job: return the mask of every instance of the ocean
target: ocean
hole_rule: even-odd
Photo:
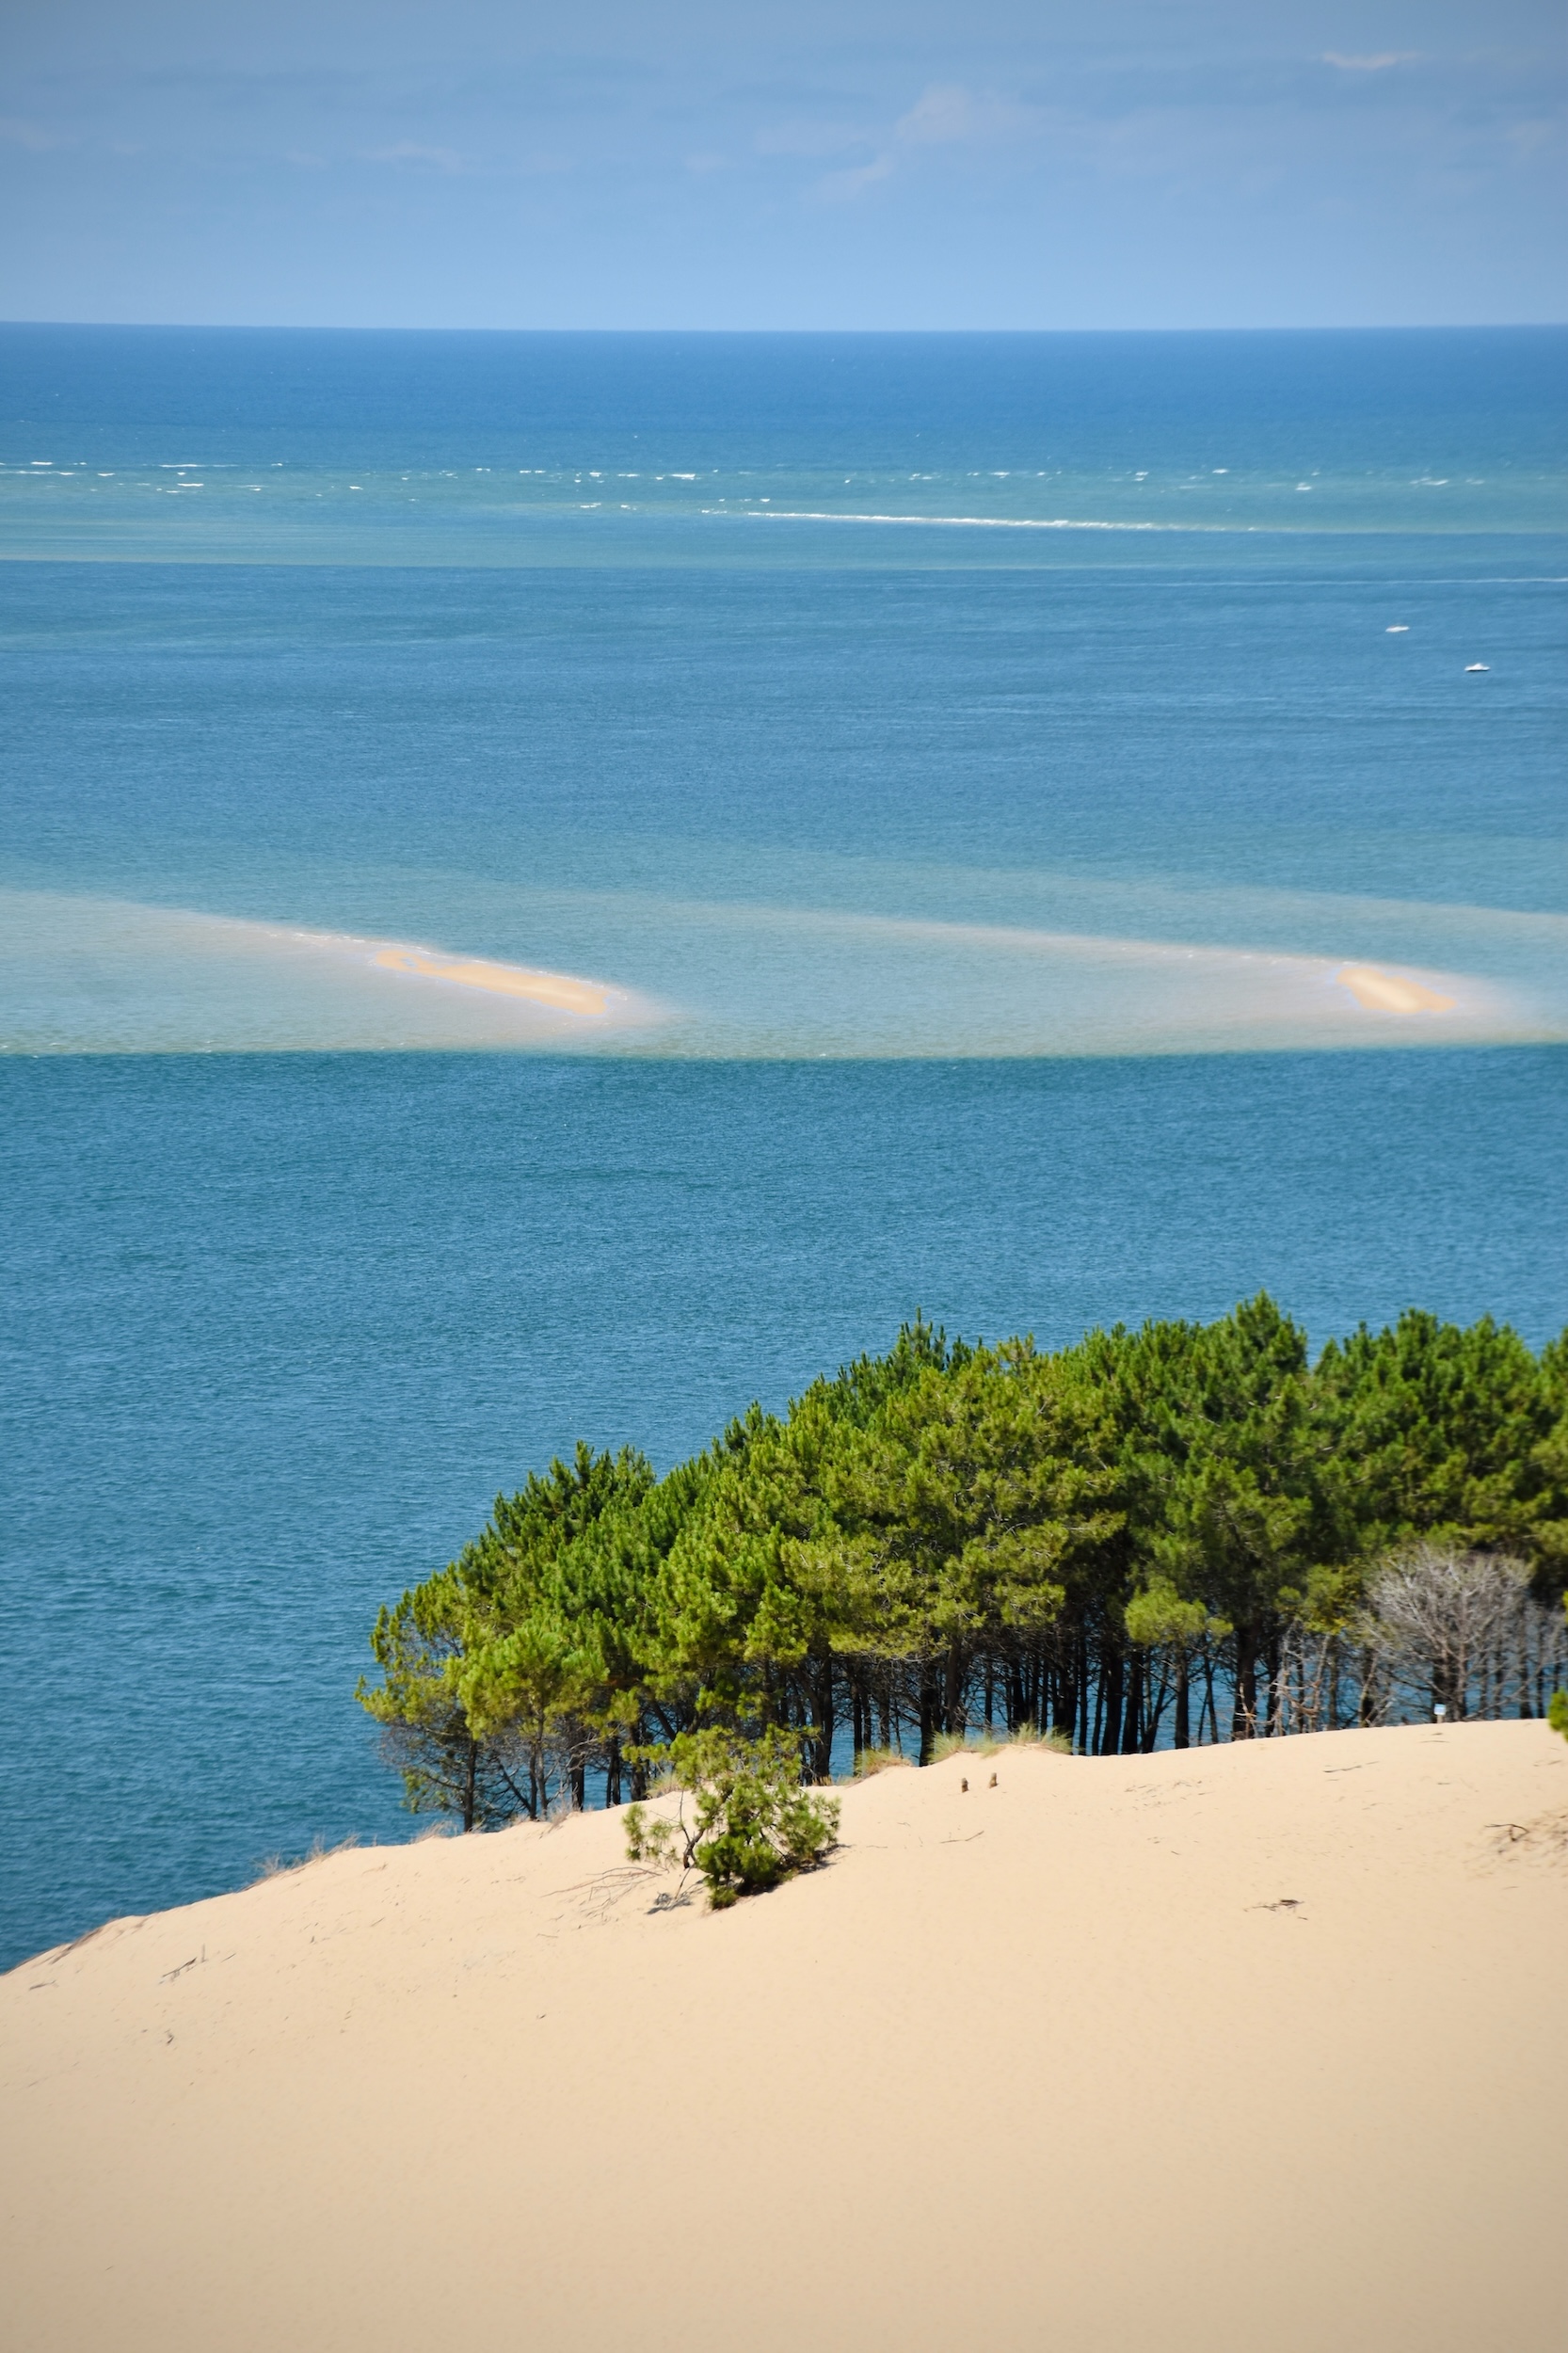
[[[265,1855],[411,1829],[352,1696],[376,1604],[452,1556],[504,1488],[580,1436],[675,1461],[756,1396],[772,1406],[921,1310],[954,1332],[1067,1341],[1094,1322],[1217,1313],[1265,1285],[1321,1339],[1407,1305],[1509,1319],[1537,1345],[1568,1321],[1562,1205],[1568,1016],[1561,767],[1564,332],[917,337],[327,334],[35,328],[0,329],[0,1157],[6,1183],[3,1558],[11,1606],[0,1958],[244,1881]]]

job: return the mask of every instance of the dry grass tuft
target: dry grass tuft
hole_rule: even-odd
[[[888,1770],[910,1768],[913,1761],[898,1750],[868,1747],[861,1750],[856,1760],[854,1778],[866,1779]]]
[[[1076,1753],[1072,1736],[1064,1730],[1057,1729],[1042,1732],[1036,1726],[1025,1724],[1007,1737],[1003,1745],[1042,1750],[1056,1754],[1070,1756]]]
[[[262,1859],[257,1865],[250,1884],[257,1885],[277,1878],[293,1875],[331,1855],[357,1848],[360,1842],[358,1833],[351,1833],[335,1844],[329,1844],[318,1834],[303,1857],[289,1859],[275,1853]]]
[[[957,1754],[984,1756],[995,1753],[998,1744],[993,1737],[977,1737],[971,1739],[968,1735],[944,1733],[935,1737],[932,1747],[931,1763],[937,1764]]]
[[[1024,1724],[1012,1731],[988,1731],[975,1735],[939,1734],[933,1744],[932,1762],[936,1763],[958,1753],[979,1758],[989,1758],[1006,1748],[1041,1750],[1063,1755],[1074,1754],[1072,1737],[1060,1729],[1043,1733],[1032,1724]]]

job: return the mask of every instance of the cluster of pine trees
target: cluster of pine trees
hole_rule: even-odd
[[[754,1406],[706,1451],[658,1478],[639,1452],[578,1452],[497,1501],[491,1521],[456,1561],[380,1613],[371,1641],[381,1680],[360,1688],[415,1808],[452,1810],[471,1828],[600,1796],[610,1805],[645,1793],[651,1750],[708,1726],[798,1737],[805,1779],[826,1780],[834,1760],[901,1749],[925,1763],[940,1740],[982,1724],[1049,1735],[1097,1755],[1370,1719],[1389,1702],[1367,1629],[1369,1584],[1416,1542],[1520,1562],[1521,1630],[1484,1689],[1466,1679],[1451,1709],[1544,1713],[1562,1667],[1560,1594],[1568,1575],[1568,1334],[1535,1354],[1508,1326],[1456,1327],[1416,1311],[1310,1355],[1304,1333],[1262,1294],[1219,1321],[1098,1331],[1055,1353],[1022,1340],[972,1348],[916,1321],[888,1352],[817,1382],[779,1417]]]

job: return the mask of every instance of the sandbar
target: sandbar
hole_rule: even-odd
[[[611,994],[604,986],[562,974],[477,958],[449,955],[392,944],[378,950],[372,960],[378,967],[499,995],[525,999],[584,1016],[600,1016],[610,1009]]]
[[[1375,966],[1352,964],[1341,967],[1335,978],[1367,1010],[1407,1016],[1421,1013],[1443,1013],[1454,1010],[1457,1000],[1452,997],[1439,993],[1408,977],[1386,971]]]

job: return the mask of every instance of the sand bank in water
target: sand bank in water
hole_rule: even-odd
[[[1350,1733],[1123,1761],[1016,1753],[883,1776],[845,1795],[842,1849],[824,1871],[725,1913],[650,1908],[659,1882],[626,1870],[618,1817],[337,1855],[235,1896],[108,1928],[0,1981],[8,2353],[415,2352],[439,2342],[776,2353],[806,2345],[921,2353],[962,2344],[1095,2353],[1148,2342],[1174,2353],[1342,2347],[1432,2353],[1544,2340],[1559,2297],[1568,1888],[1568,1747],[1538,1723]]]
[[[407,942],[71,894],[0,892],[0,1048],[33,1051],[150,1051],[548,1048],[570,1049],[636,1036],[665,1016],[640,992],[582,976]]]
[[[376,951],[371,960],[378,968],[412,974],[490,994],[525,1000],[589,1019],[601,1017],[611,1011],[616,993],[603,985],[566,975],[482,959],[448,955],[390,944]]]
[[[1457,1000],[1408,977],[1366,965],[1345,965],[1336,976],[1338,982],[1366,1009],[1403,1016],[1451,1012]]]
[[[477,920],[481,937],[572,940],[561,961],[632,972],[637,986],[506,956],[69,894],[0,891],[0,1052],[502,1048],[736,1057],[1062,1055],[1267,1050],[1497,1042],[1565,1033],[1549,1004],[1480,975],[1391,961],[838,910],[602,893],[513,899]]]

